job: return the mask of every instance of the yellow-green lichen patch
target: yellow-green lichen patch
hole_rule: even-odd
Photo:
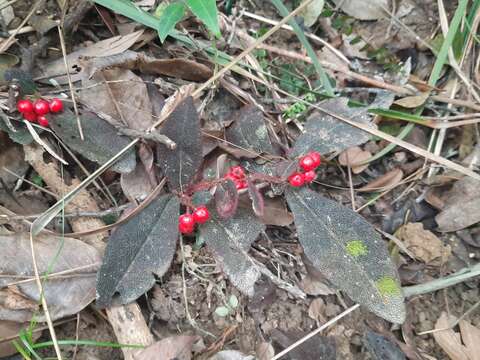
[[[399,295],[401,294],[401,290],[396,281],[393,277],[385,276],[376,281],[376,284],[377,288],[382,296],[386,297]]]
[[[354,240],[352,241],[347,242],[346,246],[346,250],[348,254],[354,257],[357,257],[362,255],[366,255],[368,251],[367,247],[362,240]]]

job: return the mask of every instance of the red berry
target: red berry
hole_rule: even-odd
[[[195,221],[193,215],[189,214],[183,214],[179,216],[179,231],[183,234],[190,234],[194,231]]]
[[[234,181],[232,182],[236,182],[239,180],[231,173],[227,173],[224,177],[224,179],[228,179]]]
[[[55,113],[57,113],[63,111],[63,103],[61,99],[55,98],[51,100],[49,104],[49,108],[50,112]]]
[[[27,112],[22,114],[25,120],[32,122],[36,122],[37,120],[37,114],[34,112]]]
[[[315,171],[312,170],[305,173],[304,172],[304,177],[305,183],[309,183],[313,182],[316,177],[316,175]]]
[[[37,115],[44,115],[48,113],[49,113],[49,104],[47,101],[40,99],[38,99],[33,103],[34,111]]]
[[[49,122],[47,118],[43,115],[41,115],[37,117],[37,120],[38,124],[44,127],[48,127],[49,126]]]
[[[314,151],[308,154],[314,161],[314,165],[316,169],[321,163],[321,155],[317,152]]]
[[[239,190],[246,189],[248,186],[247,182],[242,180],[236,180],[235,185],[236,185],[236,189]]]
[[[245,177],[245,172],[243,168],[244,167],[238,166],[234,166],[230,168],[230,172],[235,178],[239,180],[243,180]]]
[[[304,174],[296,172],[295,171],[288,179],[288,180],[291,186],[296,187],[301,187],[305,182],[305,178]]]
[[[34,111],[33,103],[29,100],[19,100],[17,104],[17,108],[19,112],[23,114],[23,113],[32,112]]]
[[[313,158],[309,155],[306,155],[299,159],[299,164],[302,169],[307,172],[311,170],[315,169],[315,162]]]
[[[193,216],[194,220],[196,223],[203,224],[208,221],[210,217],[209,212],[209,211],[206,206],[202,206],[195,208],[193,212]]]

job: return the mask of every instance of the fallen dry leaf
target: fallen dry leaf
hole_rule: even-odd
[[[260,218],[264,224],[268,225],[283,226],[287,226],[293,223],[293,215],[289,212],[287,208],[284,200],[280,198],[264,198],[264,213]]]
[[[433,333],[433,337],[440,347],[447,353],[451,360],[474,360],[468,356],[468,350],[461,342],[459,333],[450,328],[451,324],[455,322],[456,319],[448,316],[446,312],[442,312],[440,316],[435,325],[435,330],[446,329],[448,330],[437,331]]]
[[[430,95],[429,91],[418,95],[405,97],[401,99],[395,101],[394,104],[396,104],[405,108],[415,108],[420,106],[424,104]]]
[[[421,260],[427,264],[434,264],[438,265],[442,264],[447,260],[451,253],[451,248],[449,245],[445,245],[439,238],[430,231],[424,229],[422,223],[409,223],[400,227],[394,235],[403,242],[408,250],[412,252],[417,259]]]
[[[398,168],[395,168],[365,185],[365,186],[356,191],[383,191],[387,189],[392,188],[399,184],[403,178],[404,174],[402,170]]]
[[[445,205],[441,213],[437,215],[435,219],[438,225],[438,230],[444,232],[458,231],[474,224],[480,222],[480,183],[479,181],[469,177],[464,177],[455,183],[451,190],[446,195]]]
[[[368,164],[361,164],[365,161],[369,159],[372,155],[369,151],[364,150],[357,146],[354,146],[344,151],[340,154],[338,159],[340,164],[343,166],[351,166],[353,174],[358,174],[362,172],[368,168]]]
[[[79,97],[82,102],[97,113],[103,113],[109,115],[105,119],[115,126],[124,126],[136,130],[145,130],[151,127],[153,123],[152,112],[152,105],[149,98],[146,85],[141,78],[129,70],[120,68],[115,68],[111,69],[97,71],[91,79],[83,79],[82,84],[83,90],[79,92]]]
[[[185,80],[200,82],[208,80],[213,74],[212,70],[207,66],[191,60],[179,58],[174,58],[172,59],[155,59],[150,61],[146,61],[140,64],[139,68],[141,72],[150,74],[165,75],[171,77],[179,78]]]
[[[308,311],[308,313],[309,317],[316,321],[323,322],[324,322],[325,318],[324,316],[325,314],[325,303],[322,298],[317,298],[311,301]]]
[[[357,19],[362,20],[375,20],[383,18],[386,16],[386,12],[382,9],[390,9],[389,0],[334,0],[335,4],[340,6],[341,9],[347,14]]]
[[[262,342],[257,345],[255,350],[256,358],[256,359],[261,360],[270,360],[274,357],[275,353],[273,346],[270,343],[266,342]]]
[[[470,360],[480,360],[480,329],[477,327],[464,320],[460,320],[459,324],[461,335],[463,342],[467,348],[468,353],[470,357]]]
[[[182,335],[178,336],[174,336],[163,339],[157,342],[140,352],[135,356],[135,360],[190,360],[192,357],[192,347],[194,343],[200,339],[198,336],[187,336]]]
[[[150,177],[143,163],[137,162],[135,169],[129,173],[125,173],[121,174],[120,183],[123,191],[126,197],[132,202],[144,200],[153,190],[157,184],[152,182]]]
[[[123,53],[128,49],[140,38],[144,31],[143,29],[124,36],[117,36],[97,42],[73,52],[67,55],[67,60],[71,69],[77,68],[80,65],[78,60],[82,57],[105,57]],[[56,81],[60,84],[67,84],[68,80],[66,75],[64,59],[62,57],[50,63],[45,66],[41,66],[41,70],[35,76],[48,78],[56,78]],[[71,70],[71,82],[79,81],[84,76],[82,72],[77,73]]]
[[[39,272],[43,274],[48,271],[50,274],[82,267],[82,270],[70,273],[68,278],[50,277],[44,284],[44,295],[49,305],[50,314],[53,320],[77,313],[95,299],[95,272],[99,267],[101,260],[99,253],[95,248],[80,241],[72,238],[48,236],[36,236],[35,241],[35,248]],[[36,321],[44,321],[44,315],[36,311],[36,305],[33,309],[31,304],[39,304],[40,296],[36,283],[32,281],[22,283],[12,286],[11,284],[18,281],[18,276],[33,276],[33,271],[31,257],[29,234],[12,234],[0,236],[0,247],[2,251],[0,255],[0,288],[4,289],[0,298],[0,319],[21,322],[30,321],[35,314]],[[60,254],[56,256],[60,248]],[[74,274],[81,274],[79,277]]]

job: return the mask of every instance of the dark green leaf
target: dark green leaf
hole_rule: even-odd
[[[1,130],[7,133],[11,140],[22,145],[30,144],[34,140],[30,133],[22,123],[16,122],[11,122],[5,114],[0,109],[0,130]]]
[[[226,131],[226,139],[231,143],[243,149],[253,152],[252,154],[273,153],[273,149],[263,114],[257,107],[249,105],[251,106],[245,106],[236,112],[232,117],[233,123]]]
[[[218,185],[215,192],[215,202],[216,210],[220,218],[227,219],[233,216],[237,210],[238,202],[238,192],[235,184],[232,180],[228,180]]]
[[[315,112],[309,117],[304,129],[304,133],[297,138],[295,145],[292,151],[292,156],[295,157],[302,155],[310,151],[317,151],[322,154],[329,153],[335,151],[341,151],[347,148],[364,143],[369,140],[369,134],[365,132],[331,116],[319,112]],[[330,112],[346,118],[366,124],[370,123],[370,117],[367,112],[368,108],[350,107],[347,104],[349,99],[343,98],[336,98],[322,103],[321,107]]]
[[[50,127],[64,143],[74,151],[80,154],[86,158],[99,164],[103,164],[109,160],[118,153],[130,143],[129,138],[118,134],[117,129],[105,121],[92,112],[82,111],[80,114],[81,124],[84,136],[84,141],[80,137],[79,131],[75,114],[69,109],[65,109],[64,112],[50,116]],[[116,164],[112,166],[113,170],[123,173],[127,173],[134,170],[136,163],[135,152],[132,148]]]
[[[373,358],[373,360],[407,360],[405,355],[396,344],[386,337],[376,333],[368,330],[364,338],[364,343],[369,352]]]
[[[160,39],[163,42],[177,23],[177,22],[181,20],[184,14],[185,9],[184,4],[176,2],[168,5],[163,11],[159,19],[158,31]]]
[[[36,86],[30,74],[24,71],[17,68],[12,68],[14,69],[9,69],[4,72],[3,76],[5,81],[10,82],[14,80],[18,82],[21,90],[21,94],[28,94],[26,95],[34,94],[36,90]]]
[[[216,0],[185,0],[190,9],[207,27],[214,35],[218,37],[221,35],[218,20],[218,13],[216,4]]]
[[[161,277],[168,269],[175,253],[178,231],[179,201],[177,197],[172,195],[165,195],[156,199],[139,214],[117,228],[109,238],[102,266],[97,276],[97,304],[102,307],[111,305],[115,301],[115,297],[118,293],[118,301],[123,304],[131,302],[150,289],[155,283],[154,275]]]
[[[210,249],[212,249],[225,272],[236,287],[243,293],[251,297],[254,292],[254,285],[260,275],[260,273],[255,265],[248,255],[251,244],[256,240],[260,232],[264,230],[264,225],[260,223],[250,209],[239,208],[234,217],[227,220],[221,219],[214,217],[209,221],[200,227],[201,235]]]
[[[293,213],[300,243],[303,247],[307,257],[313,264],[331,283],[347,293],[352,299],[367,307],[370,311],[394,323],[402,323],[405,319],[405,310],[404,299],[396,271],[383,241],[379,235],[367,221],[351,210],[323,197],[307,188],[299,190],[290,190],[286,192],[287,201]]]
[[[176,107],[166,120],[161,132],[175,142],[177,146],[174,150],[170,150],[164,145],[158,145],[158,160],[160,165],[167,177],[170,186],[176,190],[181,190],[193,182],[195,178],[203,160],[202,153],[202,146],[200,125],[200,121],[191,96],[189,96]]]

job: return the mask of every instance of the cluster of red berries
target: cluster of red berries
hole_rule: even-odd
[[[44,116],[50,112],[57,113],[63,111],[63,103],[61,99],[55,98],[49,102],[42,99],[38,99],[33,102],[27,99],[22,100],[18,101],[17,106],[18,111],[22,114],[25,120],[32,122],[36,122],[40,125],[46,127],[49,125],[48,119]]]
[[[300,187],[307,183],[313,182],[316,177],[316,169],[321,163],[321,155],[317,152],[311,152],[304,156],[299,159],[299,166],[303,172],[296,171],[289,176],[288,180],[291,186],[296,187]]]
[[[183,234],[191,234],[194,230],[196,224],[203,224],[209,220],[210,216],[208,208],[205,206],[199,206],[194,209],[192,213],[186,213],[179,216],[179,231]]]
[[[230,167],[229,171],[224,177],[225,179],[229,179],[233,181],[235,183],[237,190],[241,190],[247,188],[248,186],[247,184],[245,170],[240,166],[232,166],[234,167]]]

